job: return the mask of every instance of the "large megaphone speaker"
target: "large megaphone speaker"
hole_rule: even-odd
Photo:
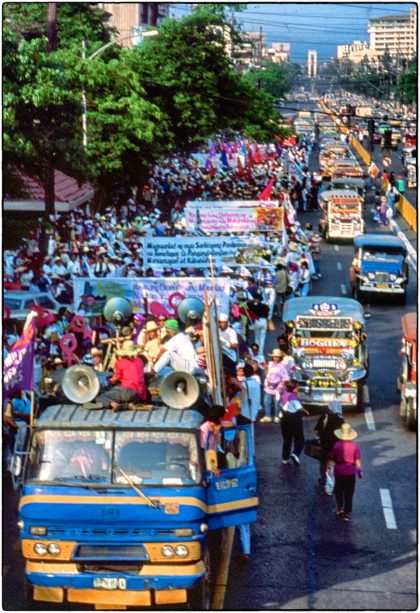
[[[175,371],[163,377],[160,387],[160,396],[164,404],[172,408],[180,409],[189,408],[198,400],[200,393],[200,389],[198,381],[189,373],[182,371]]]
[[[205,307],[204,302],[196,298],[186,298],[179,303],[178,308],[178,317],[184,324],[188,324],[190,325],[194,322],[201,321],[203,317],[205,311]]]
[[[65,395],[70,401],[79,404],[90,402],[96,397],[100,389],[100,383],[97,375],[94,369],[88,366],[79,364],[69,367],[64,374],[62,381],[62,388]]]
[[[106,320],[111,323],[115,325],[122,325],[128,321],[132,313],[132,310],[130,302],[127,299],[119,297],[114,297],[107,301],[104,307],[103,313]]]

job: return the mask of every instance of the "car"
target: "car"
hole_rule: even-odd
[[[388,123],[380,122],[377,127],[377,131],[382,135],[388,130],[391,130],[391,126]]]
[[[398,298],[401,304],[405,304],[409,273],[406,247],[401,239],[391,234],[381,233],[368,233],[354,238],[355,255],[349,271],[350,281],[353,296],[356,300],[360,300],[365,296],[381,294],[394,296]]]
[[[10,314],[10,319],[19,320],[25,320],[29,313],[31,305],[36,304],[56,314],[61,307],[66,307],[72,310],[72,305],[67,305],[59,303],[50,293],[44,292],[34,292],[23,290],[12,290],[10,291],[5,291],[3,297],[3,305],[6,307]]]

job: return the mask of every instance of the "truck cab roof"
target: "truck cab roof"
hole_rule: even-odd
[[[397,237],[391,234],[379,233],[367,233],[359,236],[354,239],[354,243],[356,248],[361,248],[369,246],[372,247],[400,247],[402,251],[405,247],[403,242]]]
[[[291,320],[294,321],[297,316],[309,316],[313,315],[313,307],[315,303],[318,304],[337,305],[339,317],[350,317],[354,320],[364,324],[365,322],[363,307],[360,303],[353,299],[334,296],[309,296],[307,297],[301,297],[291,298],[285,302],[283,312],[283,321],[286,322]]]
[[[162,405],[149,410],[127,410],[116,413],[109,409],[89,410],[80,405],[72,404],[55,404],[47,407],[35,420],[34,427],[49,429],[124,429],[122,430],[145,428],[153,428],[173,430],[184,430],[198,429],[203,420],[203,415],[196,409],[175,409]]]

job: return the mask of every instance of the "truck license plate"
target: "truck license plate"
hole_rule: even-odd
[[[388,289],[389,287],[389,285],[387,284],[377,284],[377,288],[384,289]]]
[[[102,577],[100,578],[95,578],[93,583],[93,587],[97,589],[114,590],[126,590],[126,578],[116,578]]]

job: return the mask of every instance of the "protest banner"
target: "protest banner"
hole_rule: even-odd
[[[3,374],[3,390],[4,400],[8,399],[16,392],[22,390],[33,390],[34,384],[34,346],[36,331],[36,327],[35,320],[38,313],[31,311],[28,316],[25,323],[22,334],[16,342],[12,346],[4,361]]]
[[[198,230],[210,233],[249,233],[255,231],[263,232],[278,231],[282,231],[283,223],[283,212],[281,207],[278,207],[278,202],[272,202],[256,201],[253,206],[231,206],[229,202],[225,202],[223,207],[191,206],[187,206],[185,210],[185,221],[187,231],[193,232]]]
[[[150,267],[161,268],[165,267],[184,268],[189,267],[210,268],[210,261],[209,256],[212,256],[214,265],[220,264],[224,258],[229,258],[233,257],[239,248],[244,247],[244,242],[238,237],[184,237],[156,237],[144,238],[143,243],[143,259],[145,268]]]
[[[226,278],[213,279],[202,277],[180,278],[171,277],[117,278],[108,280],[100,278],[81,278],[73,277],[74,295],[74,306],[75,312],[86,316],[102,314],[106,301],[114,297],[122,297],[130,301],[133,311],[156,316],[163,314],[170,318],[177,316],[178,305],[183,299],[192,297],[203,300],[205,288],[211,296],[215,294],[218,308],[228,313],[230,288],[230,280]]]

